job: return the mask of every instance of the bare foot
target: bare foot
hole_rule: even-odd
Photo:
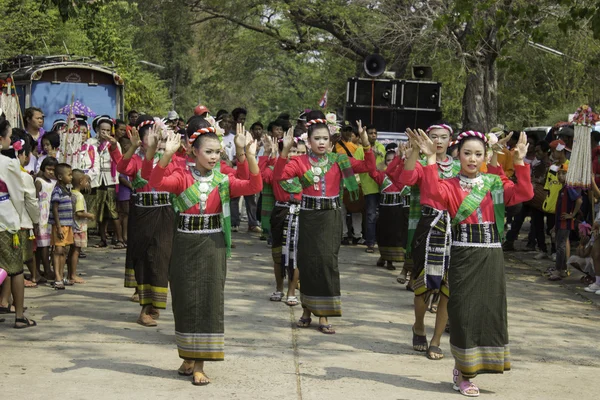
[[[78,276],[69,279],[70,282],[77,284],[85,284],[86,282],[85,280]]]

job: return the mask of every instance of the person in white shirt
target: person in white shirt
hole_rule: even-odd
[[[109,221],[114,221],[115,233],[117,240],[115,248],[121,249],[125,247],[122,236],[121,225],[115,222],[118,221],[118,212],[116,206],[116,186],[119,181],[115,163],[110,156],[110,141],[107,139],[112,135],[113,121],[108,115],[104,115],[94,118],[92,126],[98,137],[97,156],[96,156],[99,172],[96,176],[96,182],[92,181],[91,187],[96,189],[95,205],[96,205],[95,213],[101,241],[96,247],[100,248],[107,247],[106,227]],[[117,142],[116,144],[120,151],[120,147]]]
[[[16,159],[19,152],[23,152],[27,144],[18,136],[12,138],[12,131],[10,125],[2,112],[0,116],[0,253],[0,268],[4,269],[8,275],[3,284],[0,293],[0,313],[7,314],[11,312],[10,295],[12,294],[14,304],[15,322],[14,328],[21,329],[36,326],[36,322],[24,317],[24,287],[22,235],[21,231],[23,214],[29,212],[36,213],[30,206],[31,202],[26,203],[20,162]]]

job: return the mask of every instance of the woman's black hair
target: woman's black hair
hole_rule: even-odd
[[[390,142],[392,143],[388,143],[385,147],[386,152],[393,151],[398,148],[398,144],[394,142]]]
[[[40,108],[34,107],[30,107],[26,109],[24,115],[23,115],[25,127],[27,127],[28,123],[28,119],[29,120],[34,117],[35,112],[39,112],[43,114],[43,112]]]
[[[9,130],[11,127],[10,123],[7,119],[3,119],[5,120],[0,121],[0,137],[4,138],[5,137],[8,135]]]
[[[306,115],[306,118],[307,122],[312,121],[310,120],[320,119],[325,120],[325,116],[322,111],[317,110],[313,110]],[[313,133],[316,129],[323,128],[327,128],[327,125],[324,123],[318,123],[316,124],[311,124],[308,128],[308,137],[311,137]]]
[[[50,132],[45,133],[43,137],[42,138],[42,142],[45,140],[49,141],[49,142],[53,149],[56,149],[60,147],[60,136],[58,132],[54,131],[50,131]]]
[[[24,153],[25,155],[29,155],[31,151],[31,146],[30,142],[27,137],[27,135],[23,133],[24,131],[18,128],[14,128],[11,138],[11,146],[14,146],[14,144],[22,140],[23,144],[21,150],[17,151],[13,149],[5,149],[1,151],[1,154],[10,158],[17,158],[17,154],[20,155]]]
[[[466,142],[476,140],[474,141],[478,141],[483,144],[484,150],[484,152],[487,151],[487,147],[485,141],[481,138],[477,136],[467,136],[458,142],[458,151],[460,152],[461,149]]]
[[[21,128],[12,128],[12,134],[13,136],[17,135],[21,137],[26,143],[30,151],[37,147],[37,141],[35,141],[31,135],[23,129]]]
[[[142,122],[147,121],[154,121],[154,118],[150,115],[145,114],[138,117],[136,121],[135,125],[138,130],[139,136],[142,141],[145,135],[149,130],[152,126],[152,124],[145,125],[141,128],[139,127]]]
[[[47,167],[55,167],[58,165],[58,161],[56,158],[48,156],[43,160],[39,170],[40,172],[44,172]]]
[[[536,146],[540,146],[541,150],[545,153],[549,153],[550,149],[550,146],[548,142],[544,140],[540,140],[534,145]]]
[[[200,116],[195,116],[190,118],[186,132],[186,138],[190,138],[192,134],[203,128],[208,128],[212,126],[204,117]],[[214,139],[219,140],[218,136],[214,133],[210,132],[209,133],[205,133],[197,137],[193,144],[193,148],[199,149],[204,140],[209,139]]]

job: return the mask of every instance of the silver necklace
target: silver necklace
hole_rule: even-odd
[[[479,174],[477,177],[473,178],[469,178],[461,174],[457,177],[459,177],[459,182],[462,190],[467,192],[471,192],[472,189],[476,187],[479,189],[483,188],[484,184],[483,177]]]

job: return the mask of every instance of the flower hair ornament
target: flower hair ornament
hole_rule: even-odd
[[[435,129],[443,129],[449,131],[451,137],[454,134],[453,130],[450,125],[444,124],[437,124],[435,125],[431,125],[431,126],[427,128],[426,133],[429,134],[430,132],[431,131]]]
[[[188,140],[189,145],[193,145],[193,144],[197,138],[203,134],[212,133],[216,133],[216,129],[215,128],[211,126],[212,127],[203,128],[199,129],[191,135],[189,139]]]
[[[215,128],[215,132],[221,141],[225,133],[224,129],[220,127],[219,123],[222,120],[216,121],[214,117],[209,114],[205,119],[207,121],[211,124],[211,126]]]
[[[25,143],[26,142],[22,139],[20,140],[15,142],[7,149],[14,149],[15,153],[15,156],[18,156],[18,152],[22,150]]]

